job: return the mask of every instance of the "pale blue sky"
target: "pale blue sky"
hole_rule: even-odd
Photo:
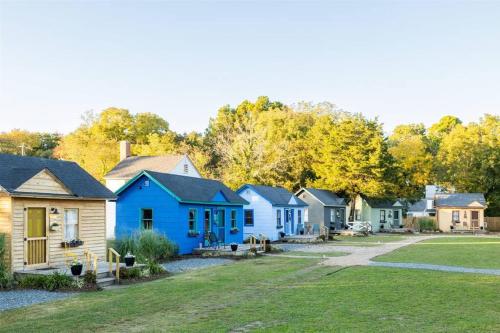
[[[150,2],[144,1],[68,2],[60,1],[12,2],[0,0],[0,131],[20,128],[68,133],[79,125],[81,114],[88,110],[99,111],[110,106],[127,108],[132,112],[155,112],[165,117],[175,131],[203,131],[219,107],[264,95],[286,103],[331,101],[345,110],[362,113],[369,117],[378,116],[388,130],[401,123],[416,122],[433,123],[445,114],[454,114],[466,121],[476,121],[484,113],[500,114],[500,2],[426,1],[246,2]]]

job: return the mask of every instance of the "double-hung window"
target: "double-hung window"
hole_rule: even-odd
[[[237,211],[235,210],[231,210],[231,216],[230,214],[231,224],[231,228],[233,229],[237,228]]]
[[[195,208],[191,208],[190,210],[189,208],[188,219],[188,223],[189,231],[193,231],[193,232],[197,230],[197,211]]]
[[[64,228],[65,235],[65,239],[68,243],[70,241],[79,239],[79,232],[78,228],[79,220],[79,213],[78,209],[65,209],[64,212],[65,216],[64,214],[65,230]]]
[[[251,209],[247,209],[249,210],[244,210],[244,222],[245,226],[254,226],[254,217],[253,210]]]
[[[151,209],[142,209],[141,212],[141,227],[146,230],[152,230],[153,228],[153,210]]]
[[[452,211],[452,222],[460,222],[460,218],[459,215],[460,211],[456,210]]]
[[[282,225],[282,217],[281,210],[279,209],[277,210],[276,211],[276,221],[277,227],[281,227]]]
[[[380,223],[385,223],[386,221],[386,214],[385,216],[386,211],[384,210],[380,210]]]
[[[335,222],[335,211],[332,207],[330,210],[330,222],[333,222],[331,223]]]
[[[302,224],[302,212],[301,210],[297,210],[298,224]]]

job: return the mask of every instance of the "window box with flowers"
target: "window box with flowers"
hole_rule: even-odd
[[[235,234],[239,232],[239,229],[236,227],[232,228],[231,227],[230,232],[231,234]]]
[[[198,231],[194,230],[189,230],[188,233],[188,237],[197,237],[201,234]]]
[[[66,248],[72,248],[81,246],[85,243],[81,240],[77,239],[69,241],[61,242],[61,247]]]

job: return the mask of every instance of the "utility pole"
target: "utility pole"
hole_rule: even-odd
[[[24,156],[25,156],[25,150],[26,146],[25,143],[23,143],[19,146],[21,149],[21,155]]]

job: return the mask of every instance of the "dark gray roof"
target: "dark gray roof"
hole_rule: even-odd
[[[395,200],[387,198],[379,198],[369,197],[363,196],[363,199],[365,199],[369,206],[373,208],[393,208],[397,200]]]
[[[8,192],[14,195],[27,195],[27,193],[15,192],[18,187],[38,173],[45,169],[54,175],[71,193],[71,197],[105,199],[111,199],[115,197],[113,193],[89,174],[76,163],[67,161],[48,159],[33,157],[4,154],[0,154],[0,186]]]
[[[345,206],[347,203],[345,198],[340,197],[335,193],[329,190],[321,189],[309,188],[305,188],[305,189],[320,201],[326,206]]]
[[[220,191],[230,204],[239,204],[243,205],[248,203],[236,193],[230,189],[221,182],[216,180],[207,179],[185,176],[157,172],[146,170],[143,172],[150,176],[176,196],[178,197],[181,202],[202,202],[207,203],[212,202],[213,199]]]
[[[237,191],[238,193],[248,187],[253,189],[254,191],[267,200],[274,206],[307,206],[309,205],[297,197],[291,192],[281,187],[275,187],[271,186],[259,185],[245,184]],[[293,196],[297,204],[290,204],[290,201]]]
[[[474,202],[479,202],[481,205],[486,206],[486,201],[484,195],[481,193],[452,193],[448,194],[437,194],[435,197],[435,207],[466,207],[470,205]]]
[[[105,178],[118,179],[130,179],[132,178],[142,171],[149,170],[157,172],[168,173],[172,171],[185,155],[166,155],[164,156],[135,156],[129,157],[121,161],[111,170],[105,175]]]
[[[408,212],[425,212],[427,205],[427,201],[426,199],[422,199],[410,205],[408,209]]]

